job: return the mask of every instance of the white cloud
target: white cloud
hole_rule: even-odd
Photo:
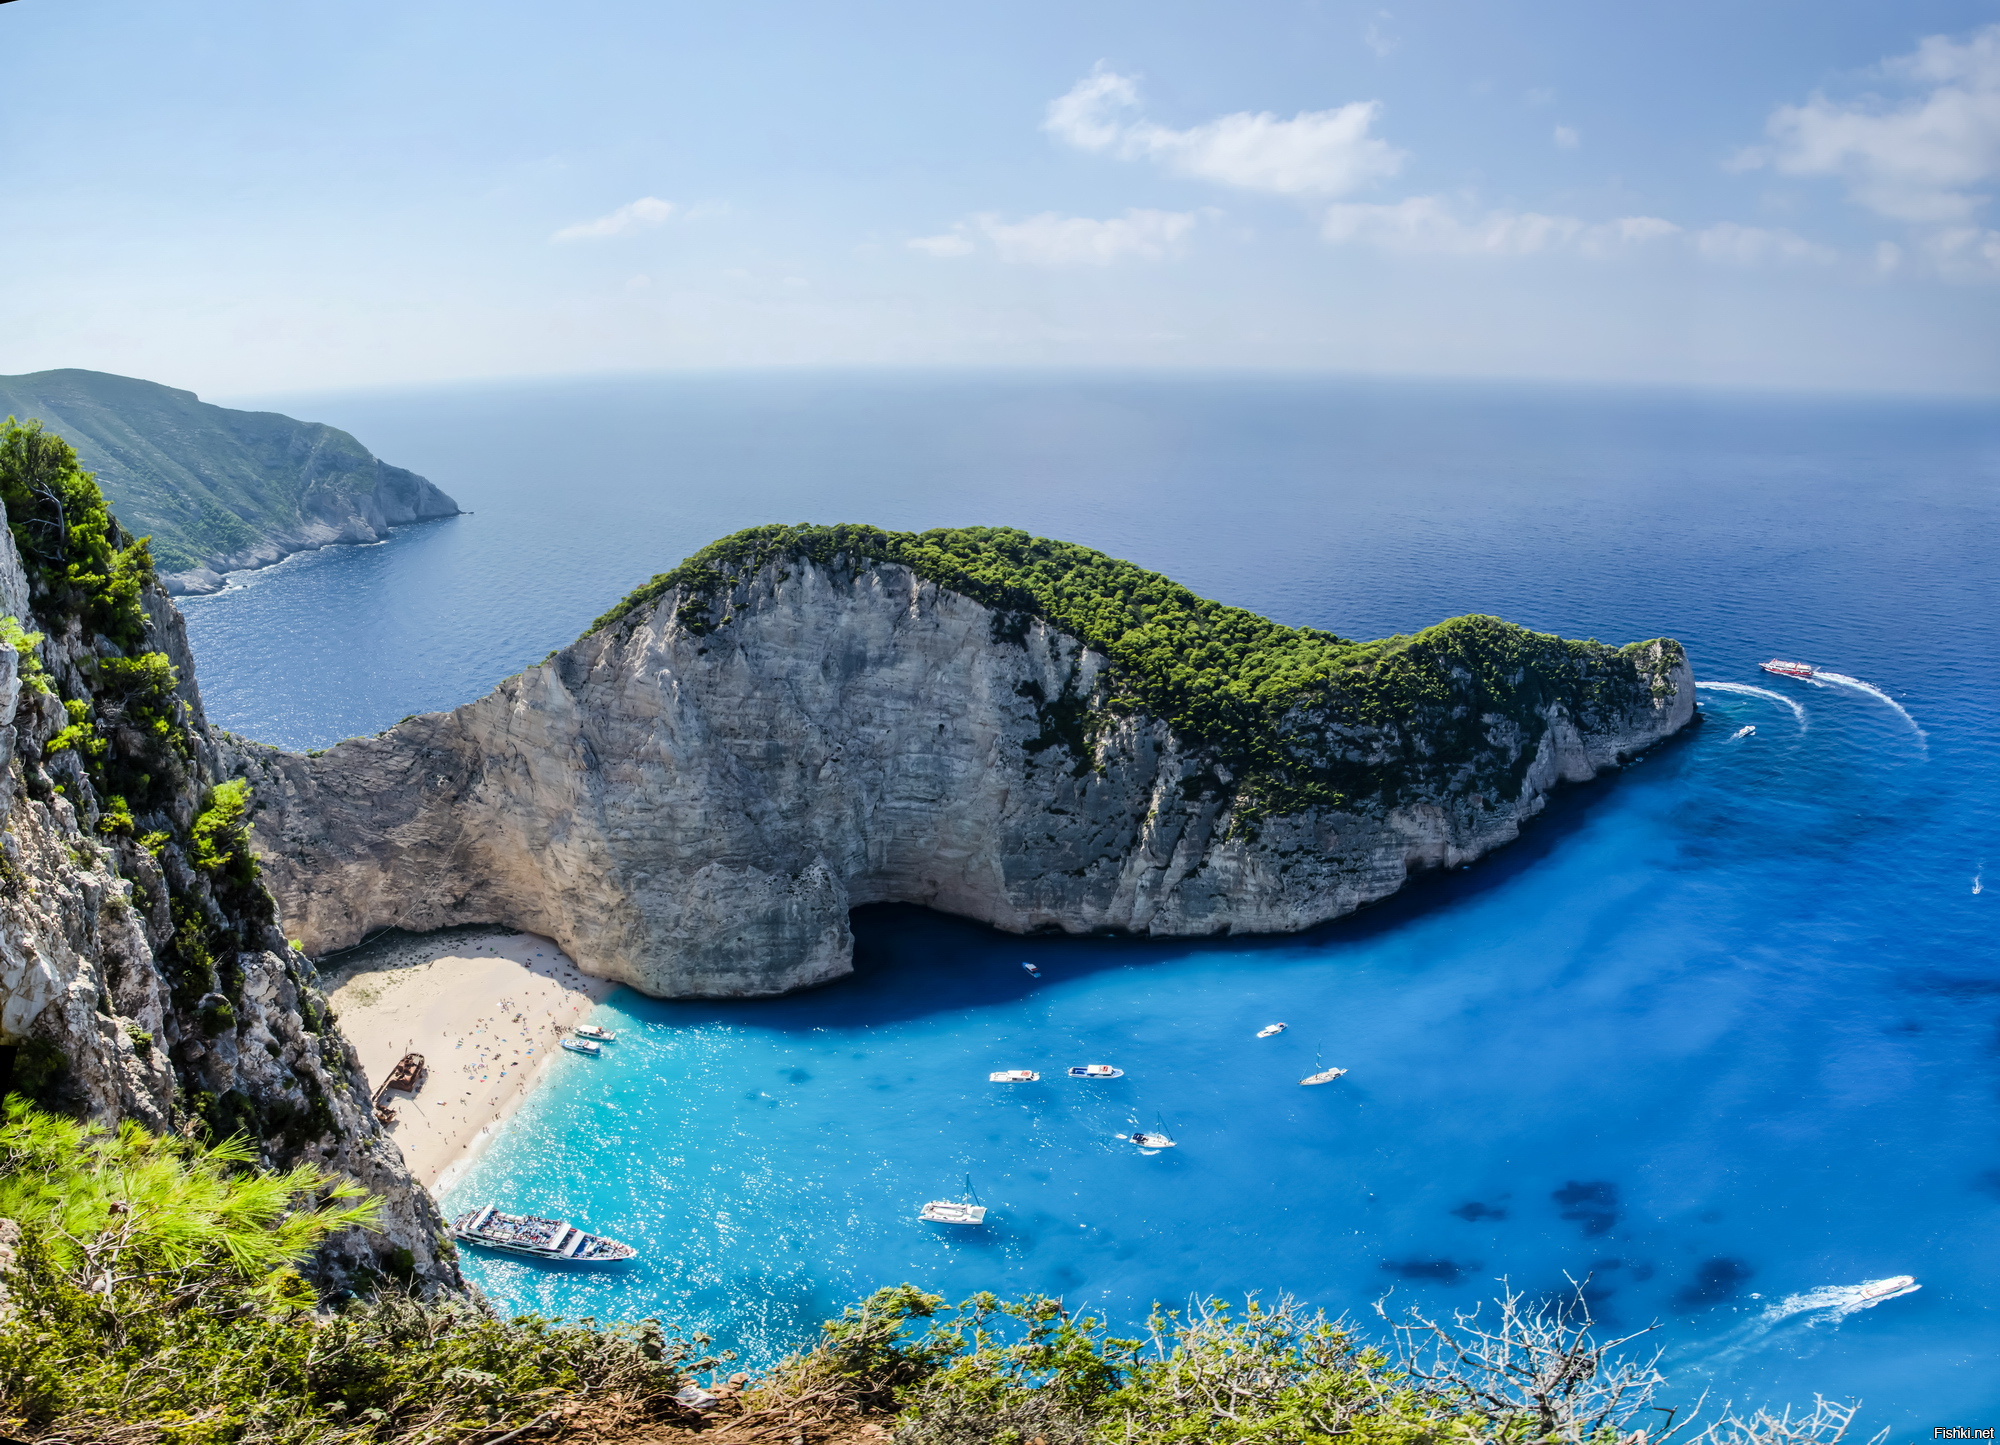
[[[1973,226],[1942,227],[1922,239],[1923,249],[1938,270],[1949,276],[1991,278],[2000,277],[2000,231]]]
[[[1834,259],[1835,252],[1788,231],[1745,226],[1731,222],[1722,222],[1693,233],[1691,239],[1698,255],[1706,260],[1741,265],[1803,261],[1825,262]]]
[[[1940,35],[1924,39],[1913,53],[1884,62],[1884,74],[1923,91],[1898,105],[1873,97],[1838,103],[1816,93],[1805,104],[1780,106],[1766,126],[1772,144],[1742,153],[1734,163],[1738,169],[1768,164],[1785,175],[1842,177],[1853,201],[1888,218],[1917,224],[1962,222],[1989,198],[1973,189],[2000,177],[2000,24],[1988,26],[1961,43]]]
[[[1139,103],[1136,81],[1099,67],[1049,106],[1044,129],[1074,147],[1130,159],[1152,159],[1181,174],[1252,190],[1291,195],[1341,196],[1399,170],[1406,155],[1370,133],[1380,108],[1377,102],[1354,102],[1333,110],[1302,112],[1288,120],[1269,112],[1235,112],[1185,130],[1176,130],[1133,116]]]
[[[627,235],[661,225],[674,214],[675,208],[672,203],[653,197],[643,197],[600,217],[568,226],[556,231],[551,238],[555,242],[606,239]]]
[[[1580,136],[1577,130],[1569,126],[1557,125],[1553,131],[1553,142],[1559,149],[1574,150],[1580,146]]]
[[[1056,267],[1079,265],[1108,265],[1124,259],[1162,260],[1178,253],[1180,241],[1197,225],[1198,214],[1129,208],[1122,216],[1105,219],[1062,216],[1050,211],[1015,222],[1004,222],[994,213],[978,214],[943,234],[911,239],[908,246],[939,258],[963,257],[979,250],[978,241],[983,239],[1001,262]]]
[[[1607,223],[1587,223],[1575,217],[1496,210],[1468,217],[1440,196],[1422,196],[1390,204],[1340,203],[1327,208],[1321,234],[1334,243],[1355,242],[1402,254],[1523,255],[1549,251],[1570,251],[1589,256],[1602,256],[1679,233],[1682,228],[1657,217],[1627,217]]]

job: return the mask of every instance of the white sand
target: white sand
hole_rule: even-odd
[[[472,1159],[534,1087],[567,1028],[581,1021],[616,985],[583,975],[552,941],[537,935],[459,932],[436,940],[409,936],[356,950],[324,981],[341,1030],[356,1047],[371,1089],[378,1087],[405,1052],[424,1054],[429,1072],[415,1099],[401,1094],[386,1096],[398,1119],[389,1129],[417,1180],[437,1192]]]

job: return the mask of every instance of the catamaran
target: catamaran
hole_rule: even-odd
[[[954,1225],[982,1225],[988,1209],[977,1201],[968,1176],[964,1196],[959,1200],[935,1200],[924,1203],[919,1212],[919,1219],[926,1222]]]
[[[1012,1069],[988,1073],[989,1082],[1002,1083],[1039,1082],[1041,1077],[1039,1073],[1028,1069]]]
[[[1775,659],[1759,664],[1762,670],[1775,674],[1807,680],[1812,680],[1817,672],[1811,665]]]
[[[494,1205],[481,1206],[454,1218],[450,1231],[454,1240],[500,1251],[549,1261],[579,1263],[611,1263],[634,1258],[638,1252],[634,1247],[609,1238],[592,1234],[561,1220],[501,1213]]]
[[[1069,1067],[1066,1072],[1070,1077],[1094,1079],[1116,1079],[1124,1076],[1124,1070],[1105,1064],[1089,1064]]]

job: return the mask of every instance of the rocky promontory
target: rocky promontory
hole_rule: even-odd
[[[876,902],[918,903],[1015,931],[1046,929],[1187,936],[1298,931],[1392,894],[1417,870],[1466,862],[1513,839],[1557,786],[1613,769],[1694,719],[1693,676],[1681,645],[1663,638],[1617,647],[1538,634],[1488,617],[1460,617],[1413,635],[1363,643],[1230,609],[1106,555],[1000,528],[900,534],[864,527],[765,527],[725,539],[640,589],[575,643],[470,704],[307,756],[239,743],[222,761],[254,786],[253,840],[286,919],[310,952],[343,948],[377,930],[494,922],[553,936],[587,971],[667,997],[770,995],[830,980],[851,969],[850,908]]]

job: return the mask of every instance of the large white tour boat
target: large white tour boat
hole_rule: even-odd
[[[458,1241],[509,1253],[558,1262],[607,1263],[631,1259],[638,1253],[634,1247],[612,1239],[588,1233],[562,1220],[506,1214],[489,1204],[461,1214],[451,1222],[451,1236]]]
[[[1762,670],[1775,674],[1807,680],[1813,679],[1817,673],[1814,668],[1806,664],[1775,659],[1759,664]]]

